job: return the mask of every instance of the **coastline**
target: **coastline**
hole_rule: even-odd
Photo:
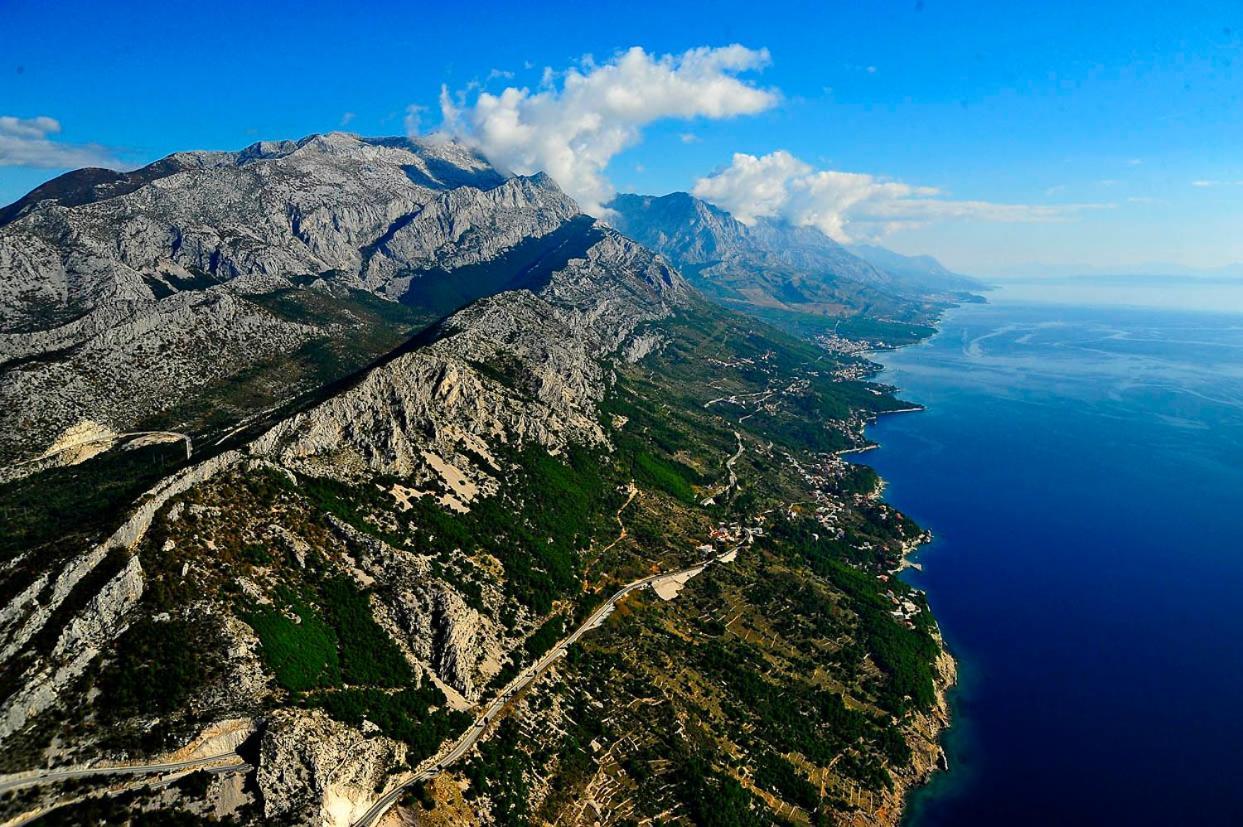
[[[864,444],[854,447],[839,450],[834,452],[835,456],[842,457],[849,455],[866,453],[880,447],[879,443],[868,440],[862,429],[860,434],[864,440]],[[927,409],[921,405],[914,405],[909,407],[878,412],[867,418],[863,424],[863,429],[876,422],[879,417],[894,414],[922,412]]]
[[[900,397],[925,403],[927,417],[878,421],[867,433],[886,450],[847,460],[872,466],[888,483],[884,499],[937,533],[935,542],[911,556],[926,569],[900,577],[926,591],[946,643],[957,661],[957,679],[947,692],[952,724],[940,737],[951,767],[909,787],[901,827],[1001,824],[1039,820],[1096,823],[1217,823],[1236,808],[1237,791],[1216,782],[1238,726],[1216,722],[1203,709],[1229,708],[1243,677],[1219,656],[1221,642],[1239,625],[1236,597],[1243,575],[1238,557],[1224,552],[1235,533],[1228,515],[1239,490],[1238,465],[1225,459],[1240,448],[1243,389],[1236,359],[1240,338],[1237,314],[1204,315],[1183,309],[1052,306],[998,296],[992,308],[965,307],[947,316],[940,333],[922,348],[881,355],[886,370],[872,381],[901,386]],[[1132,390],[1131,377],[1160,370],[1161,389]],[[1097,733],[1085,749],[1065,749],[1086,731]],[[1051,784],[1030,787],[1031,772],[1048,773]],[[1103,598],[1098,583],[1127,572]]]
[[[895,772],[893,790],[886,794],[882,806],[875,811],[875,824],[887,827],[900,827],[908,814],[913,796],[932,782],[937,774],[949,770],[949,764],[945,741],[953,723],[951,692],[959,683],[959,664],[946,643],[938,623],[934,637],[939,650],[935,665],[935,704],[930,711],[912,714],[905,729],[906,739],[912,753],[911,763],[900,773]],[[918,539],[909,543],[901,558],[901,563],[895,574],[910,568],[919,570],[919,564],[910,558],[933,539],[931,532],[925,529]]]
[[[931,783],[938,773],[949,770],[945,739],[953,723],[951,694],[959,679],[959,666],[937,624],[935,638],[939,651],[935,664],[935,704],[930,711],[913,714],[904,728],[907,742],[912,752],[911,762],[893,777],[893,789],[884,793],[880,806],[873,810],[871,824],[900,827],[908,814],[914,795]],[[867,418],[860,432],[865,444],[835,452],[838,457],[864,454],[880,448],[881,444],[866,437],[866,428],[886,415],[927,411],[923,404],[912,404],[907,407],[878,412]],[[932,532],[925,528],[915,540],[908,542],[904,548],[896,574],[909,568],[920,570],[919,564],[911,558],[933,539]],[[938,314],[934,324],[934,336],[940,332],[944,314]],[[882,477],[875,497],[882,498],[886,482]],[[873,376],[883,372],[884,366],[877,364]],[[928,341],[920,338],[914,345]]]

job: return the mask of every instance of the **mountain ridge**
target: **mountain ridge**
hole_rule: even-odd
[[[967,291],[984,289],[986,285],[976,278],[951,271],[931,255],[905,255],[874,244],[853,244],[846,247],[853,253],[913,285],[935,290]]]
[[[605,238],[547,175],[503,177],[467,146],[438,140],[363,139],[341,132],[294,141],[260,142],[235,153],[178,153],[130,175],[119,174],[102,183],[91,171],[56,186],[61,198],[28,197],[0,229],[0,397],[7,412],[0,420],[0,459],[35,455],[67,428],[83,420],[98,421],[118,432],[157,427],[184,431],[223,416],[235,420],[378,357],[408,333],[494,291],[538,284],[554,269]],[[224,398],[209,411],[166,422],[167,415],[203,401],[206,383]],[[238,405],[228,378],[250,376],[257,403]],[[282,353],[297,354],[295,376],[280,364]],[[138,392],[117,393],[126,384]]]
[[[724,210],[685,192],[660,196],[620,195],[609,203],[610,222],[640,242],[668,256],[697,288],[718,302],[759,317],[800,335],[832,335],[839,320],[865,317],[890,323],[889,335],[901,340],[909,336],[908,330],[927,325],[943,309],[961,297],[893,275],[858,256],[814,227],[800,227],[766,217],[745,225]]]

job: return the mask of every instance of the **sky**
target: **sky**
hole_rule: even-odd
[[[69,169],[90,164],[130,169],[178,150],[240,148],[252,142],[342,129],[366,135],[441,134],[472,142],[500,166],[519,174],[545,169],[590,212],[605,215],[612,193],[691,191],[750,221],[771,217],[816,226],[842,242],[878,242],[902,253],[932,253],[955,270],[981,275],[1153,269],[1216,268],[1243,262],[1243,3],[1050,2],[690,3],[649,2],[533,3],[128,3],[0,1],[0,204]]]

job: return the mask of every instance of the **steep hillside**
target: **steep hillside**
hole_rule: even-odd
[[[745,824],[771,818],[894,824],[904,790],[934,767],[949,666],[922,598],[889,576],[922,533],[875,499],[876,481],[832,453],[856,445],[865,418],[899,404],[880,389],[849,380],[856,366],[694,300],[667,269],[622,238],[612,238],[536,292],[501,293],[451,317],[428,342],[392,359],[344,390],[234,450],[186,465],[175,460],[123,523],[7,550],[4,683],[0,753],[11,771],[100,760],[150,767],[150,777],[89,776],[73,786],[38,784],[9,799],[10,812],[70,801],[65,818],[154,807],[254,821],[345,825],[364,817],[390,788],[400,811],[455,810],[481,823],[621,822],[661,813],[699,824],[718,806]],[[623,584],[645,578],[651,585],[617,604],[610,619],[529,684],[524,670]],[[144,791],[164,763],[195,757],[218,774],[158,795]],[[465,800],[455,785],[420,781],[458,738],[474,738],[448,777],[470,782]],[[92,797],[108,788],[125,794],[111,803]],[[494,709],[487,727],[472,726],[472,717]],[[53,479],[24,479],[50,495]],[[687,570],[663,584],[652,575]]]
[[[37,458],[64,431],[85,421],[117,433],[168,431],[217,438],[240,420],[363,366],[430,322],[476,299],[508,288],[538,285],[555,269],[593,243],[591,224],[547,176],[506,178],[458,144],[330,134],[292,142],[264,142],[237,153],[181,153],[128,175],[88,170],[61,176],[5,211],[0,242],[0,462]],[[30,469],[9,467],[9,477]]]

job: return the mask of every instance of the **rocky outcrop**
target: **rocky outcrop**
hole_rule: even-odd
[[[395,223],[433,201],[437,192],[464,186],[491,188],[504,180],[478,156],[455,143],[428,141],[370,141],[336,132],[293,142],[260,143],[238,153],[181,153],[169,174],[150,177],[134,189],[123,188],[82,204],[72,198],[35,201],[26,205],[0,229],[0,328],[39,326],[41,318],[80,315],[104,301],[152,299],[154,283],[173,284],[182,273],[201,274],[219,283],[248,274],[299,275],[330,271],[357,272],[363,260],[362,248],[384,235]]]
[[[61,689],[78,677],[104,648],[127,627],[129,611],[136,605],[144,589],[140,560],[133,555],[117,575],[112,576],[62,628],[51,652],[35,652],[33,666],[26,668],[22,690],[9,698],[0,709],[0,742],[55,703]],[[243,460],[243,455],[237,451],[221,454],[173,475],[145,493],[129,517],[105,541],[84,554],[72,559],[55,579],[45,572],[0,611],[1,664],[5,664],[40,634],[88,576],[106,561],[111,551],[133,551],[145,535],[158,511],[171,499]]]
[[[320,710],[307,711],[286,709],[275,712],[268,721],[260,743],[260,756],[256,771],[256,782],[260,791],[265,819],[328,827],[347,827],[366,812],[387,779],[388,770],[404,762],[406,749],[404,744],[379,736],[367,737],[355,729],[333,720]]]
[[[868,815],[870,824],[896,827],[901,823],[911,791],[928,782],[936,772],[949,769],[941,740],[951,721],[948,693],[957,681],[957,664],[941,640],[942,648],[935,663],[937,703],[931,710],[913,714],[905,725],[905,735],[912,752],[911,762],[895,774],[893,788],[868,801],[876,806]]]
[[[72,323],[73,330],[47,331],[45,346],[32,342],[35,337],[7,336],[18,358],[32,357],[31,350],[53,354],[0,372],[0,421],[10,426],[0,431],[0,453],[22,455],[47,444],[51,437],[79,420],[92,419],[121,432],[181,401],[194,398],[198,391],[261,361],[276,358],[323,334],[321,328],[279,318],[225,288],[177,294],[161,301],[125,306],[134,308],[132,313],[117,315],[111,305],[91,313],[93,324]],[[27,338],[25,345],[12,340]]]
[[[417,279],[419,271],[450,271],[496,258],[506,250],[530,239],[549,235],[578,214],[578,206],[545,175],[512,178],[489,190],[464,187],[443,193],[421,208],[397,220],[382,237],[365,250],[361,276],[368,289],[395,299],[401,298]]]
[[[445,320],[435,341],[372,371],[353,388],[275,427],[255,443],[255,449],[296,468],[334,474],[349,470],[432,478],[424,452],[454,459],[486,488],[489,476],[466,455],[481,443],[538,444],[557,452],[571,443],[601,445],[606,441],[596,411],[606,387],[599,359],[619,349],[640,325],[667,316],[689,293],[680,276],[658,257],[617,234],[606,231],[581,259],[571,259],[539,292],[513,291],[484,299]]]
[[[480,659],[476,632],[481,624],[479,613],[467,606],[460,596],[449,589],[437,589],[434,593],[432,623],[434,632],[433,647],[437,675],[468,699],[473,699],[478,694],[472,677]]]
[[[0,708],[0,743],[24,727],[28,721],[54,704],[63,690],[79,678],[104,647],[125,629],[128,612],[137,604],[143,592],[143,576],[138,557],[131,557],[126,565],[100,588],[83,609],[74,615],[61,631],[49,658],[42,660],[42,666],[25,677],[21,690],[6,700]]]
[[[513,251],[581,219],[576,205],[545,175],[506,179],[470,149],[450,141],[362,138],[335,132],[294,142],[261,143],[237,153],[183,153],[126,176],[67,180],[4,211],[0,232],[0,458],[24,459],[40,453],[57,433],[81,419],[94,419],[120,432],[194,397],[202,388],[289,353],[316,339],[344,340],[353,329],[277,313],[263,296],[288,290],[363,289],[390,300],[404,300],[438,315],[506,286],[506,281],[547,266],[538,247],[510,262]],[[452,284],[454,272],[493,264],[498,271],[486,278],[472,271],[461,285]]]
[[[114,548],[134,549],[145,535],[158,511],[174,497],[180,495],[194,486],[204,482],[245,459],[245,455],[238,451],[227,451],[189,467],[165,479],[144,494],[129,517],[99,548],[104,550]]]
[[[504,628],[494,620],[504,596],[495,589],[488,589],[484,596],[487,612],[482,613],[470,607],[451,583],[433,576],[429,558],[394,548],[335,519],[333,524],[354,550],[360,570],[378,590],[376,605],[380,620],[410,657],[468,702],[479,699],[481,686],[498,670],[505,654],[521,636],[518,630]]]
[[[389,283],[396,272],[437,267],[447,270],[491,258],[524,239],[551,231],[579,210],[545,175],[506,180],[473,151],[455,142],[425,139],[364,139],[341,132],[291,142],[261,143],[237,153],[182,153],[164,162],[163,174],[136,177],[135,186],[103,191],[87,202],[77,197],[30,200],[0,225],[0,331],[45,330],[47,320],[72,319],[107,303],[151,300],[163,292],[178,292],[192,278],[220,284],[245,276],[289,277],[337,272],[376,292],[399,296]]]

